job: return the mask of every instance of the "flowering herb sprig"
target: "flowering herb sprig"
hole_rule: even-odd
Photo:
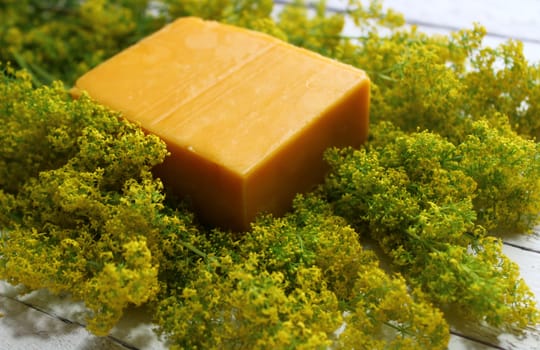
[[[427,347],[444,349],[448,340],[448,327],[442,313],[425,300],[422,293],[410,293],[403,278],[389,275],[381,269],[373,252],[362,248],[356,232],[339,217],[333,215],[328,204],[315,196],[297,196],[293,212],[282,218],[262,217],[252,224],[252,229],[231,246],[221,245],[221,251],[210,264],[200,261],[195,279],[160,302],[157,316],[163,331],[172,336],[178,348],[281,348],[324,349],[330,346],[344,349],[359,346],[363,348],[384,349],[390,345],[397,348],[412,349]],[[338,337],[335,332],[344,327]]]
[[[483,47],[484,29],[478,25],[444,36],[428,35],[406,25],[401,15],[372,0],[368,5],[352,0],[344,13],[330,13],[322,0],[311,14],[300,0],[273,15],[273,1],[245,0],[162,1],[135,0],[109,1],[97,0],[55,2],[28,0],[0,3],[0,61],[11,62],[0,67],[0,278],[35,289],[46,288],[56,293],[65,292],[86,303],[88,328],[96,334],[106,335],[130,305],[147,304],[171,348],[354,348],[446,349],[450,330],[443,316],[448,308],[459,310],[465,318],[513,331],[539,322],[532,294],[519,275],[516,265],[503,255],[498,235],[509,230],[525,232],[537,224],[540,205],[540,148],[533,138],[540,134],[540,67],[525,60],[520,42],[509,41],[496,48]],[[323,185],[312,193],[298,196],[291,211],[282,218],[262,215],[241,235],[200,226],[188,205],[169,196],[150,170],[168,154],[163,143],[85,96],[73,101],[65,89],[82,73],[177,17],[190,15],[221,21],[261,31],[366,70],[372,79],[371,130],[369,143],[360,149],[327,150],[326,157],[331,170]],[[359,26],[359,36],[347,38],[341,34],[346,15]],[[368,238],[375,251],[361,246]]]
[[[151,168],[162,161],[167,153],[164,143],[155,136],[145,135],[138,127],[123,120],[120,116],[93,102],[85,94],[78,100],[73,100],[60,84],[34,89],[27,74],[14,72],[8,67],[6,72],[0,73],[0,93],[3,97],[0,107],[1,127],[0,163],[3,174],[0,193],[2,232],[0,239],[0,276],[12,283],[21,283],[32,289],[47,288],[56,293],[69,291],[75,299],[83,300],[89,310],[89,329],[98,334],[106,334],[121,316],[124,308],[131,304],[142,304],[155,297],[159,288],[160,263],[165,263],[171,246],[175,248],[175,257],[197,255],[191,250],[189,241],[183,244],[182,237],[190,232],[191,213],[164,211],[162,187],[160,182],[152,178]]]
[[[332,169],[324,185],[324,194],[338,215],[343,216],[360,231],[376,240],[397,269],[404,275],[411,285],[421,288],[437,306],[443,309],[451,308],[476,322],[486,322],[494,326],[511,329],[523,327],[536,320],[537,312],[534,297],[519,275],[518,268],[503,254],[501,240],[490,235],[486,227],[503,228],[513,219],[516,228],[524,222],[510,210],[508,216],[503,214],[505,209],[501,199],[483,198],[492,188],[485,188],[485,173],[491,173],[489,161],[503,174],[515,166],[516,162],[501,163],[486,155],[487,149],[479,146],[475,132],[499,134],[484,123],[474,122],[471,137],[457,147],[437,134],[427,132],[403,133],[382,122],[374,131],[374,135],[381,133],[383,139],[390,135],[393,141],[374,139],[368,147],[360,150],[346,149],[331,149],[325,155]],[[502,143],[510,156],[523,147],[523,143],[529,144],[531,155],[535,154],[536,144],[516,137],[515,141]],[[499,176],[501,193],[505,193],[504,176]],[[498,214],[488,214],[492,209],[492,203],[497,203]],[[496,149],[500,147],[496,137],[490,145]],[[500,218],[502,222],[490,221],[495,217]]]

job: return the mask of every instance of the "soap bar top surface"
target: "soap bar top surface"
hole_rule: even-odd
[[[77,81],[76,87],[87,92],[97,101],[124,113],[127,119],[138,123],[146,130],[156,134],[169,143],[188,150],[241,176],[246,176],[298,135],[316,119],[344,99],[349,91],[368,79],[363,71],[291,45],[264,34],[187,16],[177,20],[98,66]]]

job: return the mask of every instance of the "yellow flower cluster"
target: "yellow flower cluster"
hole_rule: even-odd
[[[506,207],[506,201],[512,201],[512,194],[523,193],[514,198],[524,200],[529,196],[538,194],[539,163],[537,159],[538,146],[507,131],[490,128],[485,121],[472,122],[471,133],[460,145],[455,145],[439,135],[427,132],[406,133],[382,122],[373,129],[374,140],[364,149],[329,149],[325,155],[332,168],[324,186],[324,195],[335,211],[360,231],[374,238],[410,284],[421,289],[431,301],[443,308],[450,307],[467,318],[488,323],[500,328],[510,328],[536,322],[538,315],[533,295],[524,284],[515,265],[503,255],[501,240],[488,236],[508,227],[525,229],[536,223],[540,200],[533,198],[529,204],[535,206],[530,213],[515,214],[515,208]],[[536,174],[525,187],[520,189],[521,181],[510,174]],[[477,138],[491,135],[488,143]],[[500,137],[507,132],[515,138]]]
[[[510,41],[497,48],[483,47],[484,28],[477,26],[445,36],[430,36],[405,26],[403,17],[373,0],[367,5],[351,0],[345,14],[328,13],[322,0],[310,14],[299,0],[274,17],[272,0],[148,0],[43,2],[34,0],[8,1],[0,3],[0,61],[9,62],[0,67],[0,278],[32,289],[47,288],[56,293],[67,292],[87,305],[89,329],[99,335],[106,335],[130,305],[148,304],[170,348],[368,349],[446,349],[450,332],[443,313],[452,308],[474,322],[488,323],[502,330],[518,330],[538,323],[538,312],[531,292],[519,276],[518,267],[502,254],[500,241],[494,235],[511,229],[525,232],[538,223],[540,208],[540,148],[533,138],[540,135],[540,66],[527,63],[520,43]],[[198,225],[187,203],[169,195],[150,170],[168,154],[163,143],[85,96],[73,101],[66,90],[81,73],[180,15],[209,18],[262,31],[368,71],[372,80],[372,125],[369,143],[361,149],[327,150],[326,157],[331,170],[324,183],[311,193],[297,196],[293,210],[283,217],[260,216],[242,235]],[[359,26],[359,35],[353,38],[340,35],[347,15]],[[392,274],[381,268],[378,254],[385,256]],[[363,248],[361,241],[375,246],[373,250]]]
[[[398,276],[390,276],[379,267],[377,257],[371,252],[362,248],[357,233],[340,218],[332,215],[329,205],[315,196],[297,197],[294,211],[283,218],[261,217],[239,241],[230,243],[233,247],[221,246],[222,254],[208,262],[200,261],[194,279],[160,303],[157,316],[163,330],[178,348],[196,348],[325,349],[329,347],[384,349],[390,345],[400,349],[434,348],[445,349],[449,337],[448,328],[442,313],[430,304],[418,293],[411,294],[404,279]]]

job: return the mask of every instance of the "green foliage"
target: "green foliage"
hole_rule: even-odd
[[[331,344],[328,333],[338,328],[341,320],[336,299],[332,294],[316,284],[319,280],[320,271],[315,269],[300,269],[299,274],[301,281],[297,289],[287,293],[284,287],[287,283],[281,273],[259,272],[249,262],[243,263],[234,263],[225,257],[220,259],[217,266],[202,265],[198,270],[197,277],[183,290],[181,295],[169,297],[160,304],[159,322],[164,330],[173,335],[173,349],[190,348],[221,349],[250,348],[271,349],[280,348],[322,349]]]
[[[504,117],[514,130],[528,138],[540,136],[540,122],[538,118],[540,85],[540,64],[528,64],[524,56],[522,44],[514,41],[508,41],[495,48],[483,47],[483,39],[487,31],[477,24],[471,29],[458,31],[447,36],[429,35],[418,31],[416,27],[407,28],[391,13],[386,13],[379,7],[371,5],[369,10],[361,9],[350,13],[360,24],[375,22],[380,26],[369,26],[364,35],[343,44],[339,59],[366,70],[374,82],[371,115],[372,122],[390,121],[401,129],[410,132],[418,128],[431,130],[458,142],[468,133],[467,126],[470,119],[476,120],[487,119],[492,125],[500,121],[500,116]]]
[[[511,41],[494,48],[483,47],[485,29],[478,25],[446,36],[426,35],[414,27],[405,27],[402,15],[383,8],[380,1],[363,2],[351,0],[345,14],[328,13],[323,0],[308,12],[299,0],[274,17],[272,0],[161,0],[5,1],[0,4],[0,61],[8,62],[0,76],[0,278],[35,289],[47,288],[56,293],[67,292],[87,305],[89,329],[99,335],[107,334],[129,305],[150,304],[160,331],[174,348],[294,348],[445,349],[450,335],[441,310],[455,309],[468,319],[514,330],[539,323],[534,299],[514,263],[501,253],[501,241],[493,236],[508,231],[526,231],[538,223],[540,204],[540,161],[538,145],[532,139],[540,135],[540,66],[527,63],[520,43]],[[331,170],[324,184],[313,193],[296,197],[293,210],[283,217],[262,216],[242,235],[196,226],[196,216],[184,204],[166,196],[161,184],[150,172],[167,154],[164,144],[85,96],[73,101],[65,88],[84,72],[179,16],[196,16],[259,30],[368,71],[372,84],[370,144],[361,149],[330,150],[325,154]],[[379,256],[360,245],[368,236],[389,262],[388,271],[381,269]],[[358,37],[341,36],[346,14],[360,28]]]
[[[0,3],[0,61],[10,61],[31,73],[34,83],[41,84],[49,84],[56,80],[60,80],[69,85],[79,76],[135,41],[159,28],[164,23],[162,18],[148,15],[149,0],[125,0],[117,1],[95,0],[77,1],[7,0]]]
[[[286,35],[290,43],[315,51],[327,56],[335,56],[341,41],[340,34],[343,28],[345,20],[344,17],[338,14],[328,14],[326,11],[325,2],[318,3],[314,16],[309,16],[307,7],[303,6],[305,1],[296,1],[293,6],[285,7],[283,11],[279,14],[279,21],[278,26]]]
[[[163,331],[173,338],[173,344],[179,348],[196,348],[325,349],[329,346],[346,349],[356,346],[373,349],[384,349],[388,346],[404,349],[414,349],[427,347],[444,349],[448,340],[448,327],[440,312],[419,296],[410,294],[404,280],[399,276],[390,276],[381,269],[374,254],[361,248],[357,233],[344,223],[343,219],[332,214],[327,203],[314,196],[296,198],[294,211],[282,218],[262,217],[252,225],[252,229],[239,239],[233,252],[224,252],[207,263],[200,262],[193,281],[161,301],[157,317]],[[347,325],[338,338],[335,333],[345,321]]]
[[[1,72],[0,89],[5,97],[0,103],[1,132],[0,161],[4,173],[1,194],[3,231],[0,246],[0,277],[14,283],[21,283],[33,289],[47,288],[54,292],[69,292],[77,299],[84,301],[89,309],[89,328],[97,334],[106,334],[121,316],[124,308],[131,304],[141,304],[153,298],[158,292],[160,264],[179,257],[194,255],[181,239],[190,232],[191,213],[165,213],[161,183],[152,178],[150,169],[163,160],[166,154],[164,143],[155,136],[147,136],[138,128],[84,96],[72,101],[58,83],[51,87],[32,88],[28,75],[17,73],[15,78]]]
[[[23,72],[15,72],[8,66],[6,72],[0,72],[0,91],[3,97],[0,107],[0,115],[3,121],[0,125],[1,156],[0,161],[1,177],[0,184],[5,190],[16,191],[28,180],[47,170],[53,170],[64,165],[74,167],[76,171],[93,171],[101,168],[105,187],[118,185],[131,177],[141,179],[148,175],[153,166],[162,162],[166,154],[164,143],[155,136],[145,136],[139,128],[122,120],[119,115],[93,102],[86,95],[74,101],[59,83],[34,89],[27,74]]]
[[[496,121],[495,126],[486,120],[468,121],[464,123],[468,132],[467,136],[460,137],[461,141],[455,145],[435,134],[429,133],[406,133],[387,122],[383,122],[372,128],[370,146],[385,155],[384,162],[392,167],[404,167],[413,181],[420,181],[425,184],[421,193],[449,190],[454,191],[459,190],[463,195],[470,194],[477,219],[475,223],[482,226],[492,234],[508,232],[526,232],[539,223],[540,201],[540,162],[538,158],[539,144],[519,136],[510,128],[505,117],[500,115],[492,118]],[[441,167],[445,171],[452,170],[455,178],[451,183],[446,182],[433,189],[439,180],[431,178],[423,179]],[[444,193],[434,193],[435,198],[455,198]],[[464,173],[457,177],[455,171]],[[407,135],[415,135],[412,139]]]
[[[275,21],[272,16],[273,0],[164,0],[158,1],[138,0],[107,1],[103,0],[69,1],[58,2],[29,0],[11,1],[0,3],[0,61],[7,61],[30,72],[34,83],[43,84],[59,79],[69,86],[83,73],[124,48],[156,30],[166,22],[182,16],[197,16],[241,26],[271,34],[295,44],[359,67],[368,72],[373,81],[371,118],[373,122],[387,120],[406,131],[415,131],[417,127],[434,131],[454,140],[467,134],[466,120],[487,118],[492,124],[501,114],[517,132],[528,137],[540,137],[540,119],[536,117],[540,107],[540,65],[530,65],[524,57],[521,43],[510,41],[494,49],[481,46],[486,30],[480,26],[456,32],[448,36],[427,35],[414,28],[407,28],[402,15],[391,10],[384,10],[380,1],[371,1],[366,5],[359,1],[351,0],[346,13],[359,28],[359,37],[347,38],[341,35],[345,20],[344,14],[328,13],[324,0],[317,3],[314,13],[310,14],[301,0],[283,9]]]
[[[511,141],[501,142],[495,137],[480,147],[476,136],[487,133],[499,136],[497,130],[490,129],[485,122],[474,122],[471,137],[457,147],[437,134],[427,132],[404,133],[383,123],[373,134],[383,136],[364,149],[329,150],[325,155],[332,169],[324,185],[324,193],[336,212],[360,229],[366,230],[376,240],[395,266],[404,274],[410,284],[421,289],[437,305],[443,309],[451,308],[474,321],[484,321],[497,327],[512,329],[537,321],[538,314],[533,295],[521,279],[516,265],[503,255],[501,241],[487,235],[486,230],[479,223],[498,228],[507,226],[507,220],[515,217],[514,211],[501,204],[507,196],[522,185],[505,177],[523,164],[516,162],[497,161],[502,154],[512,156],[514,148],[520,149],[525,145],[530,145],[529,154],[535,154],[536,145],[518,137]],[[537,220],[538,200],[527,203],[514,203],[523,211],[532,205],[536,208],[527,217]],[[500,207],[497,214],[489,216],[492,200]],[[505,151],[488,156],[491,148],[505,147]],[[536,174],[530,184],[524,185],[526,190],[538,182]],[[489,177],[496,169],[498,183]],[[500,187],[500,193],[494,191],[492,186]]]
[[[273,0],[214,0],[204,1],[190,0],[186,1],[170,0],[164,0],[168,7],[168,16],[172,18],[190,16],[195,16],[210,20],[214,20],[253,29],[281,35],[278,31],[270,17],[273,6]]]
[[[527,137],[540,138],[540,121],[538,115],[540,108],[540,63],[529,64],[523,53],[523,43],[514,41],[509,41],[496,48],[487,47],[479,50],[469,59],[471,68],[463,77],[464,88],[463,95],[469,97],[464,102],[464,112],[476,119],[488,116],[489,120],[493,122],[501,115],[506,117],[515,131]]]
[[[478,217],[478,223],[493,232],[525,232],[538,223],[540,210],[540,161],[539,156],[540,144],[521,138],[506,125],[500,123],[497,128],[491,127],[487,121],[480,120],[471,124],[468,129],[469,133],[458,146],[458,150],[461,156],[460,167],[466,174],[473,178],[477,184],[477,189],[473,201]]]

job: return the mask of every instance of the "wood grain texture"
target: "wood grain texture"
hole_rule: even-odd
[[[101,338],[93,336],[82,327],[65,319],[61,319],[56,315],[43,312],[30,305],[8,297],[0,296],[0,312],[4,315],[0,320],[0,349],[5,350],[16,350],[20,349],[29,350],[45,350],[84,349],[89,350],[93,349],[114,350],[128,349],[127,348],[107,338]]]
[[[516,0],[512,1],[498,0],[479,0],[475,1],[465,0],[448,0],[435,2],[427,0],[385,0],[384,4],[404,14],[408,23],[415,24],[427,32],[445,32],[472,27],[473,23],[479,23],[486,28],[488,35],[485,40],[485,44],[489,46],[495,46],[509,39],[521,40],[524,44],[524,52],[529,61],[540,63],[540,1],[534,0]]]
[[[412,25],[416,25],[423,31],[429,33],[446,33],[464,28],[471,28],[474,23],[479,23],[485,27],[488,33],[484,41],[486,45],[493,47],[509,39],[521,40],[524,44],[524,53],[531,62],[540,62],[540,1],[534,0],[516,0],[512,1],[498,0],[441,0],[437,1],[423,0],[382,0],[383,5],[404,14],[407,22]],[[343,11],[347,6],[349,0],[327,0],[328,7],[337,11]],[[347,35],[354,35],[355,28],[350,23],[346,28]],[[293,0],[277,0],[278,3],[291,3]],[[308,4],[316,3],[316,0],[308,0]]]
[[[47,350],[51,349],[60,350],[68,349],[93,350],[142,349],[163,350],[167,349],[166,345],[153,331],[154,326],[151,322],[151,314],[144,308],[132,308],[127,310],[122,319],[107,337],[96,337],[85,329],[84,315],[85,311],[84,304],[80,302],[74,302],[66,295],[60,296],[51,294],[46,290],[39,290],[26,293],[24,289],[19,286],[13,286],[4,281],[0,281],[0,313],[4,315],[0,319],[0,350],[27,350],[26,345],[39,345],[36,349]]]

